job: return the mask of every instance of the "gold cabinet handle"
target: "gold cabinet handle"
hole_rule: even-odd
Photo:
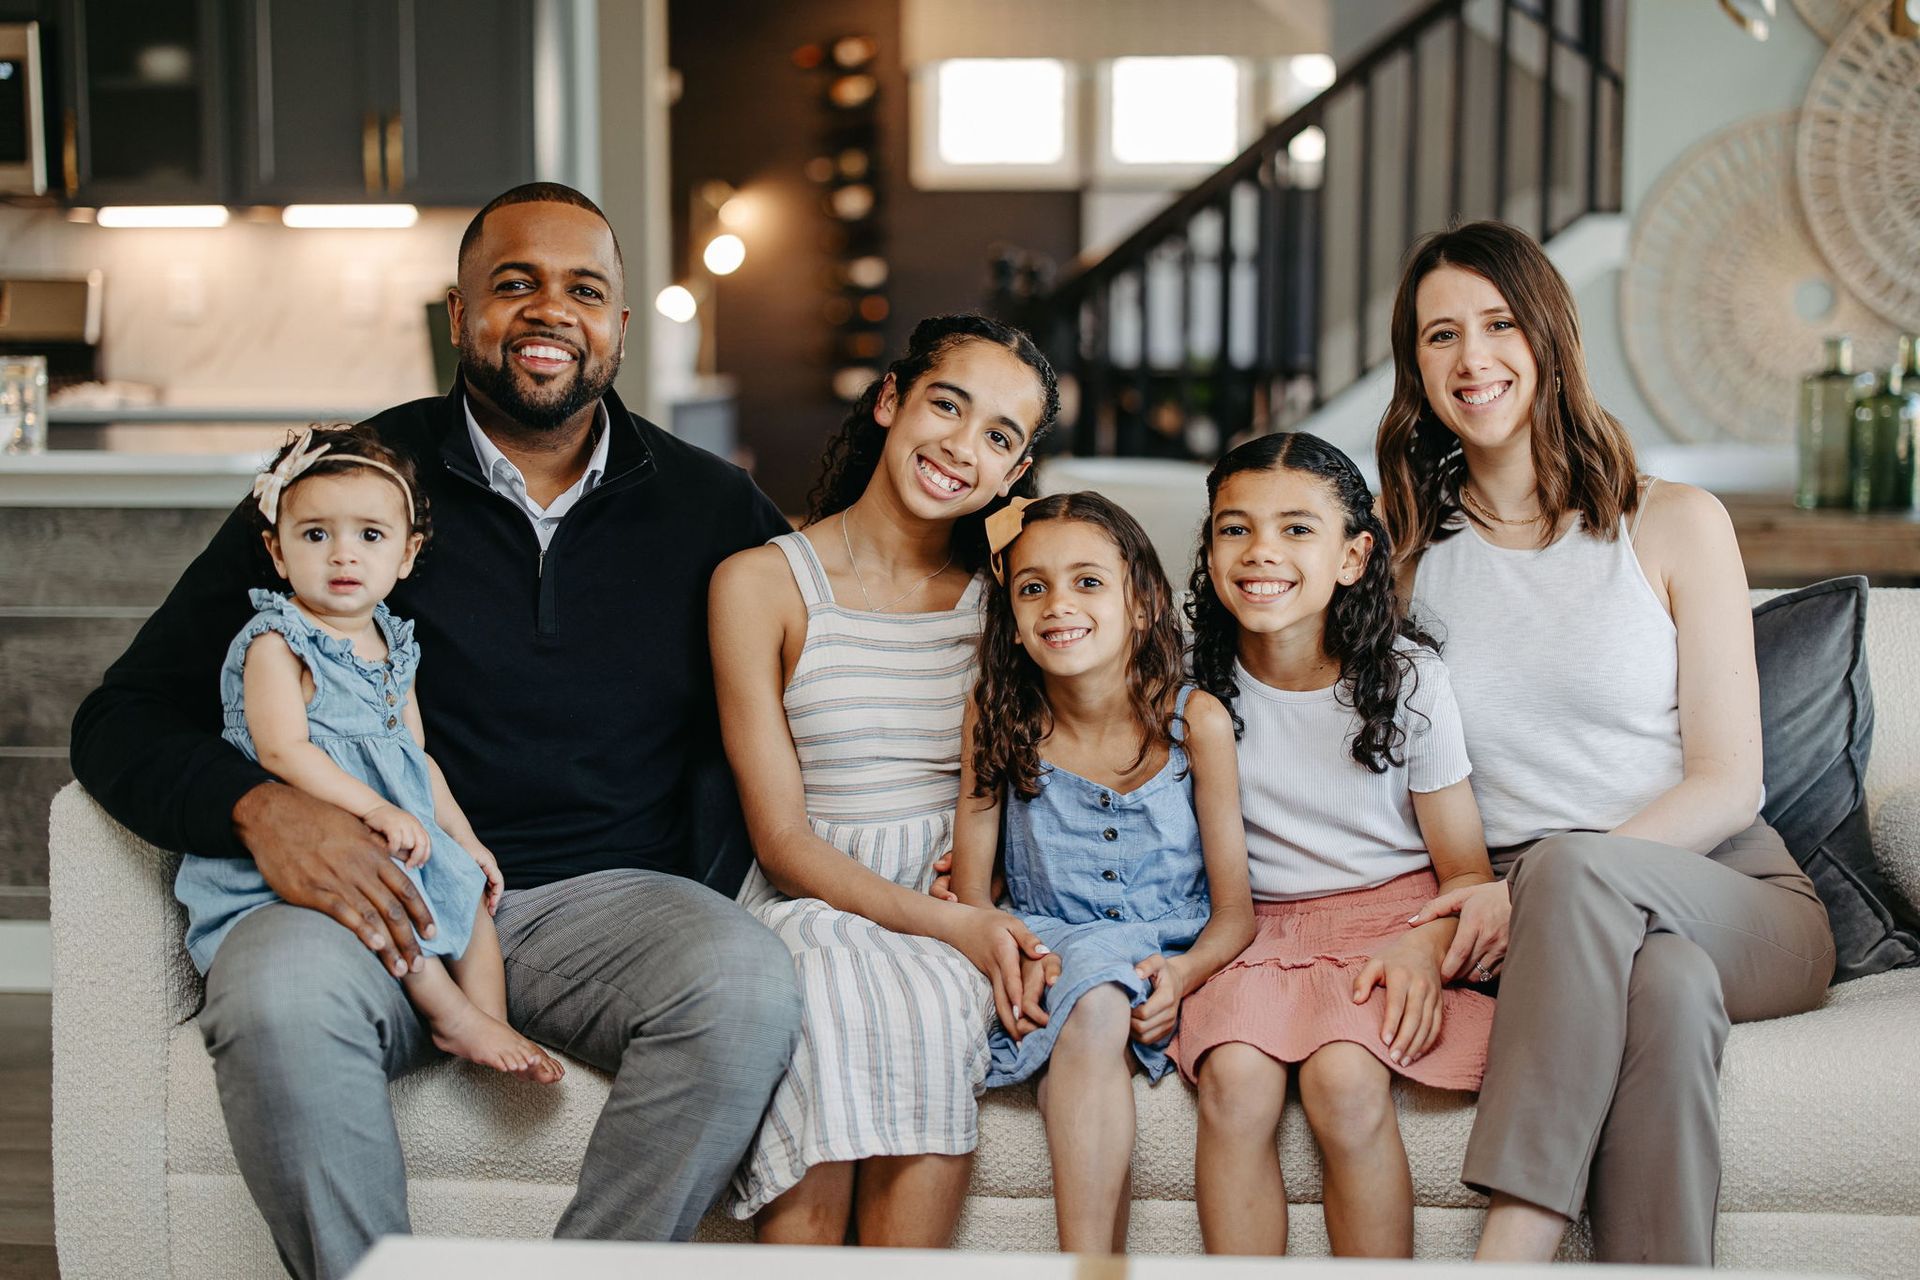
[[[381,166],[379,120],[377,113],[369,111],[365,114],[363,122],[362,157],[364,185],[369,196],[380,194]]]
[[[64,111],[63,122],[62,154],[63,176],[66,194],[70,199],[77,195],[79,184],[79,173],[76,112],[69,108]]]
[[[402,117],[399,112],[395,112],[387,119],[385,145],[386,173],[386,189],[391,194],[396,194],[403,190],[405,182],[404,149],[404,131]]]

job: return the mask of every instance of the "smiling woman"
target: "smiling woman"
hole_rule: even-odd
[[[1762,798],[1759,696],[1745,574],[1729,517],[1710,493],[1640,475],[1625,429],[1593,399],[1571,291],[1537,245],[1517,228],[1483,221],[1427,238],[1412,253],[1392,313],[1395,393],[1379,434],[1385,522],[1417,616],[1443,639],[1487,839],[1505,881],[1440,895],[1416,919],[1460,913],[1464,954],[1506,958],[1485,1081],[1461,1180],[1492,1197],[1479,1252],[1488,1260],[1550,1259],[1568,1220],[1587,1206],[1597,1261],[1710,1265],[1720,1164],[1716,1072],[1730,1021],[1798,1013],[1819,1003],[1835,960],[1825,909],[1777,834],[1756,816]],[[1496,937],[1477,922],[1504,918],[1510,901],[1511,926]]]

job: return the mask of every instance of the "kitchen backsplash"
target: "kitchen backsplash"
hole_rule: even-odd
[[[122,229],[70,222],[64,210],[0,208],[0,274],[63,275],[98,269],[104,273],[103,361],[107,378],[156,385],[167,403],[193,406],[378,407],[436,391],[423,307],[442,298],[452,280],[458,243],[471,211],[423,210],[416,226],[403,230],[295,230],[239,211],[219,229]]]

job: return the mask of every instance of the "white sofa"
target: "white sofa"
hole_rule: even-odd
[[[168,890],[175,859],[131,837],[74,784],[56,797],[51,818],[51,870],[54,953],[54,1160],[58,1254],[66,1280],[269,1276],[279,1271],[269,1237],[236,1170],[196,1022],[201,987],[181,945],[183,919]],[[1818,1012],[1734,1028],[1721,1076],[1725,1166],[1718,1239],[1721,1265],[1905,1278],[1920,1268],[1920,970],[1903,970],[1836,987]],[[606,1077],[575,1063],[563,1085],[545,1091],[449,1061],[398,1082],[391,1090],[409,1166],[412,1221],[424,1234],[546,1235],[568,1198],[590,1127],[606,1092]],[[1873,591],[1869,650],[1878,718],[1869,787],[1878,858],[1912,901],[1920,892],[1920,590]],[[966,1248],[1048,1250],[1054,1247],[1047,1153],[1030,1089],[991,1093],[982,1105],[982,1139],[957,1243]],[[1469,1255],[1484,1203],[1456,1181],[1473,1109],[1465,1096],[1402,1086],[1398,1103],[1415,1179],[1417,1252],[1425,1258]],[[1174,1075],[1152,1089],[1135,1082],[1140,1118],[1131,1242],[1137,1252],[1198,1251],[1191,1168],[1195,1112],[1191,1091]],[[1324,1253],[1318,1159],[1296,1103],[1279,1130],[1298,1254]],[[745,1239],[738,1224],[710,1217],[703,1237]],[[1574,1230],[1565,1253],[1584,1254],[1584,1231]]]

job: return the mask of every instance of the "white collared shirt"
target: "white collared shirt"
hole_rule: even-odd
[[[610,437],[610,417],[603,401],[599,404],[595,446],[582,477],[543,508],[528,493],[523,472],[494,445],[477,421],[469,404],[463,400],[470,439],[480,467],[493,491],[513,501],[529,518],[543,553],[548,547],[561,520],[583,496],[598,486],[606,470]]]

